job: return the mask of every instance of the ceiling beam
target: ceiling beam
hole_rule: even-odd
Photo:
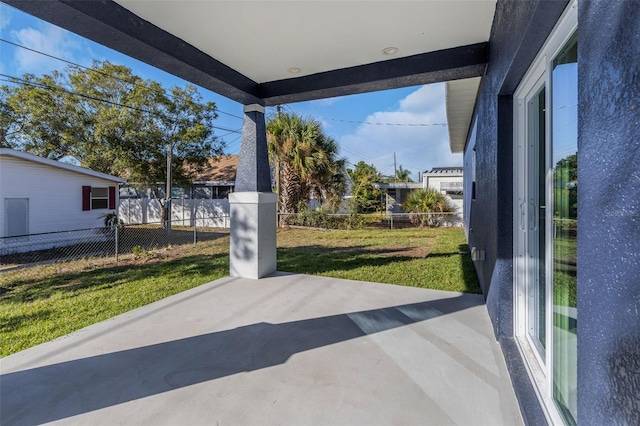
[[[3,2],[32,15],[153,66],[243,104],[262,103],[257,96],[259,84],[178,38],[143,19],[112,1],[78,0],[3,0]]]
[[[485,72],[488,55],[487,43],[480,43],[309,75],[259,84],[182,40],[143,19],[110,0],[1,0],[11,6],[160,69],[233,100],[246,105],[251,104],[272,105],[398,88],[480,76]]]
[[[488,53],[488,43],[480,43],[406,57],[320,73],[307,76],[264,83],[260,85],[259,95],[267,106],[272,105],[332,97],[412,86],[482,76],[486,68]]]

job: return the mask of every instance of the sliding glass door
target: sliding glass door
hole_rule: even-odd
[[[527,316],[526,320],[527,337],[543,362],[546,357],[546,234],[545,218],[546,196],[545,170],[546,166],[546,145],[545,141],[546,119],[545,111],[546,101],[546,92],[543,80],[534,87],[526,102],[527,128],[526,168],[527,172],[526,222],[524,235],[526,239],[527,255]]]
[[[577,37],[575,33],[552,61],[552,141],[552,157],[553,241],[553,335],[553,395],[556,403],[566,419],[574,421],[576,417],[577,393],[577,235],[577,194],[578,186],[577,163]]]
[[[516,317],[515,330],[531,375],[552,421],[574,424],[577,417],[577,258],[577,193],[578,185],[577,162],[578,157],[577,128],[577,5],[574,1],[545,45],[514,95],[515,108],[514,209],[514,274]]]

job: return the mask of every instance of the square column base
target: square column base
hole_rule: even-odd
[[[257,279],[274,273],[277,267],[276,262],[277,258],[276,247],[276,194],[263,192],[238,192],[229,194],[231,224],[230,235],[230,276]]]

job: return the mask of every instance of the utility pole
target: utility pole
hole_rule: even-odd
[[[171,233],[171,194],[172,172],[172,144],[170,141],[167,146],[167,177],[165,193],[165,200],[166,222],[166,233],[169,234]]]
[[[396,158],[396,154],[394,151],[393,157],[394,155],[394,177],[396,183],[398,181],[397,176]]]

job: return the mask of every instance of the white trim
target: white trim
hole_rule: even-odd
[[[229,202],[232,204],[275,204],[278,196],[274,193],[254,192],[234,192],[229,194]]]
[[[252,104],[244,106],[243,111],[244,113],[253,112],[259,112],[263,114],[265,113],[265,107],[261,105],[257,104]]]
[[[125,183],[126,179],[85,168],[37,156],[32,154],[7,148],[0,148],[0,157],[4,156],[8,156],[45,165],[70,171],[119,183]]]

